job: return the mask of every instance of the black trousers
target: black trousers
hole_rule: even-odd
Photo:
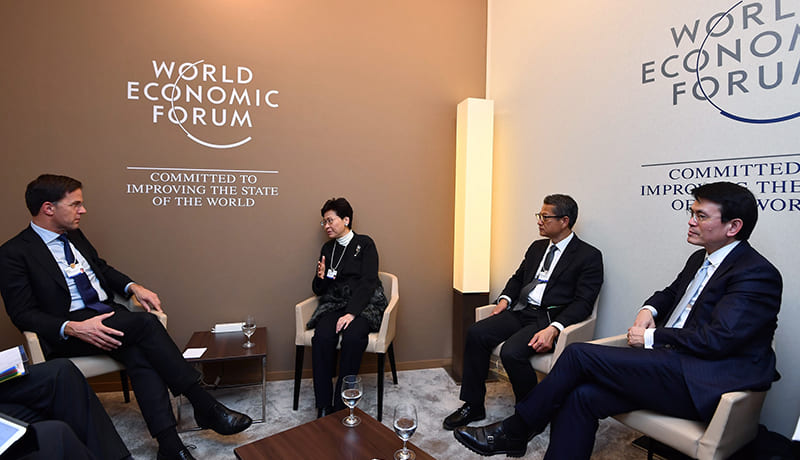
[[[0,456],[0,460],[103,460],[91,452],[77,437],[73,430],[64,422],[53,420],[31,423],[25,435],[20,439],[8,450]]]
[[[73,445],[75,437],[84,448],[76,448],[76,458],[90,458],[79,456],[78,451],[87,450],[98,459],[115,460],[131,456],[101,404],[81,373],[68,359],[56,359],[28,367],[28,374],[0,384],[0,412],[30,423],[36,436],[28,436],[35,446],[37,437],[46,441],[38,443],[43,456],[30,458],[60,458],[49,453],[57,442]],[[55,420],[63,423],[41,423],[47,420]],[[8,458],[14,458],[20,454],[17,450],[17,454],[9,453]]]
[[[357,375],[359,370],[362,357],[368,343],[369,326],[367,321],[364,317],[358,316],[344,330],[339,333],[335,331],[337,321],[344,313],[340,312],[329,312],[320,316],[312,340],[312,365],[316,407],[321,408],[333,405],[336,408],[345,408],[340,396],[343,377],[349,375]],[[338,377],[335,389],[332,388],[332,378],[335,374],[337,348],[340,333],[342,337]]]
[[[520,311],[507,310],[484,319],[470,326],[467,332],[464,356],[462,384],[460,394],[461,400],[474,406],[483,407],[486,391],[485,381],[488,376],[489,363],[492,350],[501,342],[506,341],[501,350],[501,360],[512,384],[513,390],[517,401],[521,401],[537,384],[537,376],[529,361],[530,357],[536,353],[528,344],[533,335],[551,323],[546,312],[527,308]]]
[[[599,419],[637,409],[649,409],[666,415],[695,420],[710,418],[711,414],[700,414],[695,407],[685,382],[677,352],[670,350],[649,350],[607,346],[583,343],[569,345],[560,356],[550,373],[516,407],[516,412],[524,419],[532,433],[541,432],[550,423],[550,442],[544,459],[590,459]]]
[[[52,350],[48,356],[72,357],[105,353],[124,364],[131,380],[133,391],[151,435],[154,436],[166,429],[176,425],[167,389],[171,390],[174,395],[182,394],[192,385],[199,382],[200,373],[185,361],[180,351],[156,316],[146,312],[132,312],[122,306],[114,305],[114,314],[103,321],[105,325],[124,332],[124,337],[117,337],[123,345],[114,350],[107,352],[72,337],[55,345],[50,344]],[[83,309],[70,313],[70,320],[81,321],[99,314],[91,309]]]

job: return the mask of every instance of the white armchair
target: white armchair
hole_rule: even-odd
[[[593,339],[594,335],[599,297],[594,306],[592,312],[588,318],[582,321],[566,327],[559,335],[552,353],[538,353],[533,355],[530,359],[532,367],[537,371],[544,374],[548,374],[556,361],[567,345],[577,342],[585,342]],[[481,320],[490,316],[495,305],[491,304],[476,309],[476,322]],[[499,358],[503,342],[492,351],[492,355]]]
[[[693,458],[701,460],[721,460],[729,457],[756,437],[761,410],[767,391],[737,391],[723,394],[710,423],[681,419],[660,414],[647,410],[638,410],[613,416],[616,420],[636,430]],[[627,346],[626,333],[598,340],[591,342],[611,346]],[[648,458],[652,459],[653,454],[651,449],[648,453]]]
[[[384,272],[379,272],[379,276],[389,303],[384,312],[379,332],[369,333],[366,352],[376,353],[378,362],[377,385],[377,420],[382,421],[385,356],[388,354],[394,384],[398,384],[393,345],[396,328],[396,307],[399,300],[398,279],[395,275]],[[300,383],[302,376],[304,353],[305,347],[311,347],[314,329],[307,329],[306,324],[311,317],[318,304],[318,297],[314,296],[307,299],[296,305],[295,309],[296,325],[296,336],[295,340],[296,348],[295,376],[293,402],[293,409],[298,410]]]
[[[75,357],[69,358],[83,374],[87,378],[105,374],[112,372],[119,371],[125,403],[130,401],[128,380],[124,365],[107,355],[99,354],[98,355]],[[30,359],[32,364],[42,363],[46,360],[37,334],[29,331],[24,331],[23,334],[27,344]],[[136,298],[132,295],[129,300],[115,295],[115,302],[125,306],[131,311],[142,310],[143,308]],[[151,311],[151,313],[157,316],[165,328],[167,327],[167,315],[161,312]]]

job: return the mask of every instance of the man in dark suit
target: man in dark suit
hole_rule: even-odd
[[[460,397],[465,404],[444,420],[443,427],[450,430],[484,418],[485,382],[492,350],[505,340],[501,352],[502,362],[512,384],[518,402],[537,384],[537,376],[528,359],[535,353],[544,353],[552,351],[556,338],[564,328],[587,318],[591,313],[603,281],[603,265],[600,251],[579,239],[572,231],[578,215],[578,204],[568,195],[555,194],[545,197],[541,210],[537,215],[539,234],[547,238],[532,243],[519,267],[509,280],[497,301],[491,316],[472,325],[467,333],[464,357],[464,369]]]
[[[193,457],[179,439],[167,391],[185,395],[193,405],[198,426],[211,428],[221,434],[233,434],[245,429],[253,422],[248,416],[230,410],[218,402],[201,387],[199,373],[183,359],[180,351],[156,317],[143,312],[132,312],[113,302],[113,293],[125,296],[135,295],[147,311],[162,309],[158,296],[106,263],[78,228],[81,217],[85,214],[81,182],[65,176],[42,175],[29,184],[26,191],[26,204],[33,217],[30,226],[0,247],[0,292],[11,320],[19,329],[36,332],[42,340],[47,358],[105,353],[125,364],[139,405],[150,432],[159,442],[158,459],[185,459]]]
[[[25,375],[0,384],[0,412],[28,423],[28,432],[9,449],[0,458],[39,458],[48,460],[58,458],[90,458],[110,460],[129,459],[131,455],[114,427],[112,422],[79,370],[68,359],[56,359],[29,366]]]
[[[647,409],[675,417],[706,421],[710,420],[723,393],[741,390],[767,390],[778,377],[775,355],[771,346],[781,301],[782,281],[778,270],[746,242],[757,222],[757,203],[752,193],[743,186],[727,182],[705,184],[693,190],[695,200],[690,209],[688,242],[703,247],[692,255],[673,283],[648,298],[628,332],[628,349],[591,344],[573,344],[564,351],[549,375],[517,406],[514,416],[496,424],[475,428],[464,427],[456,431],[455,438],[469,448],[484,455],[506,453],[510,456],[524,456],[528,440],[551,423],[550,442],[545,458],[560,459],[590,459],[599,419],[637,409]]]

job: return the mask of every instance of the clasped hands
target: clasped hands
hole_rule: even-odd
[[[633,326],[628,329],[627,334],[627,342],[629,346],[637,348],[644,348],[644,334],[646,329],[655,327],[655,322],[651,311],[645,308],[640,310],[635,319]]]
[[[64,329],[64,334],[68,336],[72,336],[99,348],[105,351],[114,350],[123,344],[116,337],[124,336],[123,332],[105,325],[103,322],[106,318],[113,316],[113,311],[95,316],[82,321],[68,321]],[[134,283],[129,286],[130,293],[135,296],[145,311],[149,312],[154,310],[162,313],[161,303],[157,294],[142,286]]]

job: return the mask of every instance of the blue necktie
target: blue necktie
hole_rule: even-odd
[[[97,291],[93,288],[87,274],[83,272],[73,277],[75,283],[79,293],[86,307],[96,311],[100,313],[104,313],[114,311],[111,307],[99,301],[99,297]],[[76,260],[68,239],[66,234],[62,234],[57,238],[62,241],[64,248],[65,258],[68,264],[73,264]]]
[[[671,316],[666,324],[669,327],[682,327],[685,320],[679,326],[677,325],[684,311],[691,309],[700,293],[700,288],[707,275],[707,271],[710,265],[710,261],[706,258],[703,264],[696,274],[692,282],[687,288],[685,293],[680,302],[676,307]]]

